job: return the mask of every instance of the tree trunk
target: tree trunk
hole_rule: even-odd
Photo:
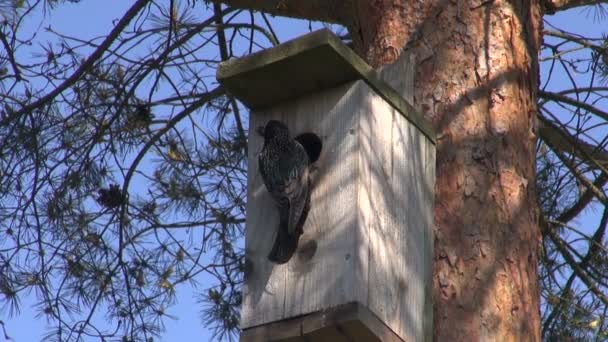
[[[434,340],[439,341],[540,341],[539,295],[537,266],[539,239],[535,193],[535,142],[536,94],[538,83],[538,54],[540,42],[541,9],[538,1],[530,0],[509,1],[503,0],[488,1],[474,0],[432,1],[379,0],[359,2],[357,19],[351,30],[357,49],[372,65],[379,66],[395,61],[404,44],[416,55],[415,103],[434,124],[438,133],[433,284],[434,288]]]
[[[535,190],[536,95],[538,84],[538,59],[542,19],[540,0],[220,0],[230,5],[267,11],[274,14],[337,22],[348,27],[359,54],[375,67],[394,63],[405,45],[416,57],[415,104],[433,123],[438,133],[433,284],[434,288],[434,340],[439,341],[540,341],[540,317],[537,263],[540,238]]]

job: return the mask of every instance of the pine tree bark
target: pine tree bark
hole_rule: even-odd
[[[357,23],[354,38],[360,54],[376,67],[395,61],[405,43],[416,56],[415,103],[434,124],[438,132],[435,216],[434,283],[434,341],[540,341],[540,319],[537,263],[540,234],[538,229],[535,193],[535,141],[536,93],[538,85],[538,56],[540,41],[541,9],[539,2],[531,0],[503,1],[407,1],[380,0],[359,2]]]
[[[357,52],[372,65],[377,67],[393,63],[405,47],[416,56],[415,104],[433,123],[438,133],[433,284],[434,318],[434,341],[540,341],[540,318],[537,264],[540,237],[535,190],[536,93],[538,86],[538,57],[542,21],[540,0],[353,0],[341,5],[340,13],[332,12],[332,18],[349,27]],[[298,7],[298,0],[283,0],[280,5],[268,7],[277,14],[290,15],[289,9]],[[306,0],[307,11],[319,4],[337,9],[336,1]],[[302,12],[294,11],[294,16],[302,16]],[[323,16],[307,13],[314,18]]]

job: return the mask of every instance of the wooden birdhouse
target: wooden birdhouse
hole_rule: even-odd
[[[377,73],[329,31],[321,30],[253,55],[221,63],[217,78],[228,91],[251,109],[249,129],[248,183],[245,280],[241,313],[242,341],[431,341],[432,309],[431,297],[433,204],[435,176],[435,134],[429,125],[404,98],[411,98],[413,68],[406,58],[388,69]],[[313,164],[311,206],[295,253],[286,264],[273,264],[267,258],[277,232],[278,220],[277,208],[264,185],[258,169],[258,156],[264,139],[256,133],[256,129],[272,119],[284,122],[292,134],[313,133],[322,140],[320,158]],[[386,82],[393,82],[398,91]]]

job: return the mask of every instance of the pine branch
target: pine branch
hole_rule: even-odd
[[[548,101],[560,102],[576,107],[586,110],[607,121],[608,121],[608,112],[603,111],[587,103],[556,93],[539,90],[538,92],[538,96]]]
[[[583,141],[574,137],[564,130],[556,126],[541,116],[539,116],[539,131],[540,137],[554,148],[562,152],[576,155],[580,159],[585,160],[587,164],[597,169],[608,168],[608,151]]]
[[[608,197],[604,193],[601,188],[597,188],[594,183],[589,180],[574,164],[570,158],[568,158],[551,144],[551,143],[546,141],[547,144],[553,151],[560,160],[568,169],[573,176],[579,181],[588,189],[589,189],[598,200],[605,205],[608,206]]]
[[[3,32],[0,32],[0,41],[5,50],[7,55],[14,74],[17,81],[21,81],[22,79],[21,74],[16,62],[13,51],[6,37]]]
[[[78,81],[81,77],[92,68],[96,61],[102,57],[120,34],[137,14],[149,3],[149,0],[138,0],[125,14],[118,22],[114,28],[92,54],[82,63],[80,67],[61,84],[46,95],[26,106],[8,116],[0,122],[0,126],[5,125],[23,114],[28,113],[39,107],[43,106],[51,101],[58,95]]]
[[[557,221],[566,222],[571,220],[574,218],[584,210],[594,197],[594,192],[588,188],[578,199],[574,204],[564,211],[558,216]],[[595,189],[600,189],[607,183],[608,179],[608,174],[602,173],[596,179],[593,183]]]
[[[601,43],[605,40],[602,38],[591,39],[586,37],[585,38],[561,31],[551,30],[544,30],[542,35],[549,36],[559,38],[576,43],[584,47],[589,48],[597,52],[602,53],[605,49],[600,45],[592,43],[592,40],[597,40]]]
[[[552,230],[547,221],[541,215],[540,225],[544,235],[548,236],[564,259],[571,267],[574,273],[587,287],[595,295],[606,305],[608,305],[608,297],[596,285],[585,269],[581,267],[582,263],[577,262],[568,250],[568,244]]]
[[[218,42],[218,46],[220,51],[221,60],[224,61],[228,60],[231,57],[228,52],[228,46],[224,29],[224,23],[222,13],[221,4],[217,3],[213,3],[213,8],[215,17]],[[229,99],[234,116],[241,141],[244,142],[246,141],[246,134],[242,123],[240,111],[237,104],[236,100],[233,96],[229,96]],[[247,144],[243,144],[243,146],[247,146]]]
[[[582,270],[587,268],[594,257],[601,252],[603,239],[605,235],[608,221],[608,209],[605,209],[600,223],[596,231],[589,241],[590,245],[586,254],[577,265]],[[558,297],[559,301],[545,321],[543,325],[543,331],[547,331],[549,328],[552,322],[557,316],[559,312],[563,309],[565,302],[562,295]],[[569,292],[576,276],[576,273],[570,276],[561,294],[565,294]],[[541,220],[545,228],[547,228],[547,223],[564,226],[561,220],[547,220],[544,216]]]
[[[212,0],[216,3],[223,3],[229,6],[244,9],[259,11],[275,15],[327,22],[345,24],[352,20],[352,15],[351,11],[352,5],[352,1],[335,0]]]
[[[604,0],[543,0],[542,3],[545,13],[546,14],[553,14],[557,12],[566,10],[578,7],[587,6],[597,5],[599,4],[608,3],[608,1]]]

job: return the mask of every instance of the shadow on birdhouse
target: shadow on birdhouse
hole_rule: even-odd
[[[429,341],[432,337],[432,237],[435,172],[435,133],[429,124],[408,102],[413,92],[413,62],[406,53],[396,64],[378,74],[328,30],[321,30],[252,55],[220,64],[217,77],[229,93],[251,109],[249,121],[248,190],[245,248],[247,264],[241,312],[241,341],[316,340],[341,341]],[[254,134],[257,128],[270,122],[279,122],[293,139],[289,146],[300,146],[266,166],[261,156],[266,135]],[[302,200],[293,200],[293,206],[281,209],[286,202],[280,197],[302,188],[302,182],[293,183],[300,187],[286,189],[273,183],[278,179],[267,175],[274,172],[287,179],[306,171],[310,176],[308,209],[301,207]],[[292,232],[298,232],[297,248],[279,263],[268,260],[280,231],[281,222],[288,222],[292,216]],[[296,206],[308,214],[300,227],[290,213]],[[303,154],[313,166],[313,171],[301,167],[298,157],[293,161],[290,156]],[[386,83],[384,78],[397,87],[398,91]]]

